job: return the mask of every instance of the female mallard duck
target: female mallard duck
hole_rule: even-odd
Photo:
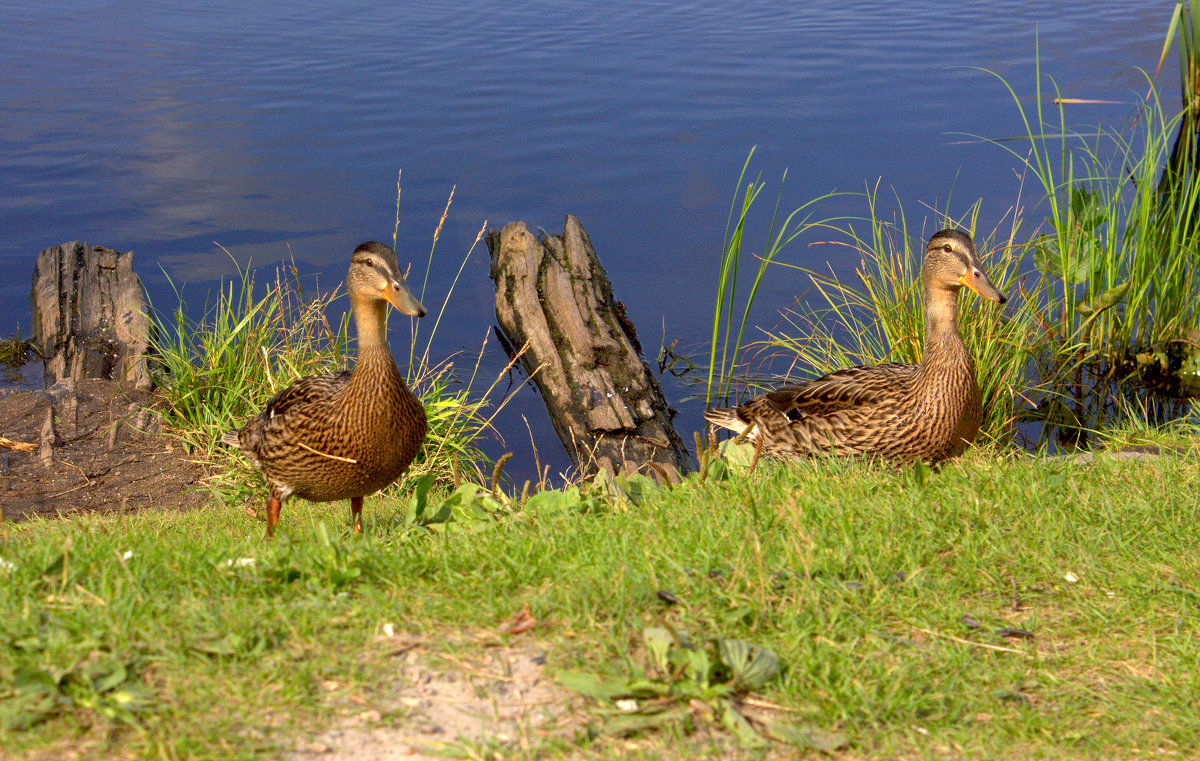
[[[269,488],[267,504],[267,536],[273,536],[282,502],[293,495],[319,502],[350,498],[355,532],[361,532],[362,498],[393,482],[414,459],[428,427],[422,403],[410,392],[389,351],[386,334],[386,311],[389,303],[403,314],[422,317],[427,310],[409,293],[392,247],[371,240],[355,248],[346,282],[358,334],[358,355],[353,370],[303,377],[273,397],[262,413],[252,418],[242,429],[224,433],[222,441],[241,450],[262,471]]]
[[[974,440],[982,419],[981,397],[972,360],[958,332],[957,299],[962,285],[1002,305],[1006,300],[985,274],[970,236],[949,228],[933,234],[926,248],[921,274],[925,309],[925,352],[920,364],[891,363],[847,368],[800,385],[785,387],[752,399],[736,408],[707,410],[707,421],[745,435],[765,453],[784,459],[823,454],[877,457],[893,461],[923,461],[934,464],[959,455]]]

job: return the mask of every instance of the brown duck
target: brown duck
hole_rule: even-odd
[[[981,296],[1002,304],[1007,300],[987,278],[969,235],[949,228],[935,233],[927,244],[921,274],[925,312],[924,356],[919,364],[890,363],[842,369],[803,384],[785,387],[752,399],[735,408],[711,409],[704,415],[709,422],[745,435],[766,454],[782,458],[796,458],[824,454],[877,457],[893,461],[922,461],[935,464],[961,454],[975,438],[982,419],[981,396],[971,358],[958,332],[957,295],[964,285]]]
[[[317,503],[350,498],[355,532],[361,532],[362,498],[393,482],[413,460],[425,436],[428,427],[423,406],[406,385],[390,353],[386,333],[386,311],[389,303],[405,315],[423,317],[427,310],[409,293],[392,247],[371,240],[356,247],[345,283],[357,327],[358,355],[353,370],[303,377],[273,397],[262,413],[252,418],[242,429],[225,432],[222,441],[241,450],[262,472],[269,488],[267,503],[267,536],[273,536],[282,502],[294,495]]]

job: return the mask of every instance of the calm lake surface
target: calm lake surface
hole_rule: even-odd
[[[1032,108],[1037,39],[1043,73],[1054,76],[1064,96],[1114,101],[1118,104],[1072,106],[1067,119],[1078,125],[1125,123],[1156,62],[1174,2],[1114,0],[1087,3],[1013,0],[883,3],[814,0],[810,2],[409,2],[275,3],[53,2],[0,4],[0,188],[0,334],[29,333],[28,294],[34,256],[44,248],[72,239],[136,252],[136,267],[158,308],[175,305],[168,278],[181,286],[194,315],[234,264],[218,246],[263,269],[293,256],[306,280],[331,288],[344,277],[351,249],[364,239],[392,240],[398,170],[403,170],[398,253],[419,288],[435,227],[452,187],[457,187],[423,300],[436,309],[479,229],[517,220],[558,233],[567,212],[580,217],[651,355],[663,340],[705,352],[718,262],[731,195],[749,149],[758,146],[752,171],[768,179],[768,206],[786,168],[785,209],[832,190],[859,191],[881,179],[882,200],[901,203],[918,226],[925,203],[960,215],[982,198],[981,230],[989,230],[1018,199],[1017,163],[1004,151],[960,134],[1000,137],[1024,134],[1017,110],[1003,84],[976,66],[1002,75]],[[476,353],[495,317],[486,246],[478,245],[437,333],[434,354]],[[509,472],[530,473],[532,461],[523,415],[530,421],[545,463],[565,465],[537,394],[526,390],[496,425],[516,454]],[[846,247],[812,244],[818,237],[787,250],[788,262],[851,273],[857,257]],[[758,296],[762,326],[806,285],[797,272],[777,267]],[[669,378],[664,383],[686,440],[701,426],[700,402],[680,402],[689,390]],[[1172,55],[1159,83],[1172,112],[1177,99],[1178,59]],[[865,214],[863,199],[841,198],[820,206],[820,214]],[[494,339],[485,358],[490,378],[504,361]],[[408,332],[396,321],[391,336],[398,357]]]

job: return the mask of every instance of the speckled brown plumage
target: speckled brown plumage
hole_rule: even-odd
[[[393,482],[414,459],[427,431],[427,420],[421,403],[406,386],[387,346],[385,320],[388,302],[409,316],[423,316],[426,310],[409,294],[392,248],[374,241],[362,244],[355,250],[346,282],[358,332],[358,356],[353,370],[303,377],[271,399],[264,410],[238,431],[227,431],[222,441],[240,449],[263,473],[268,485],[268,535],[272,535],[281,503],[293,495],[312,501],[350,499],[356,531],[361,529],[360,512],[363,497]]]
[[[742,433],[765,454],[783,458],[830,454],[842,456],[872,456],[899,462],[919,460],[935,464],[958,455],[974,440],[982,419],[981,397],[972,361],[957,329],[957,294],[963,285],[990,299],[1003,303],[1006,298],[991,284],[983,270],[970,237],[954,229],[936,232],[928,243],[922,269],[922,279],[926,321],[925,352],[920,364],[891,363],[847,368],[803,384],[781,388],[748,401],[738,407],[708,410],[705,418],[712,423]]]

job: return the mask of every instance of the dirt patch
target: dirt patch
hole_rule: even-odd
[[[448,752],[456,756],[467,750],[529,750],[549,742],[570,743],[587,722],[580,698],[548,677],[545,667],[545,651],[537,646],[496,646],[466,658],[426,652],[419,641],[404,643],[392,638],[389,646],[405,650],[395,684],[384,699],[353,709],[338,725],[313,736],[298,739],[293,750],[284,756],[289,761],[355,761],[403,759],[409,761],[445,758]],[[339,689],[336,681],[321,685],[330,690]]]
[[[156,395],[108,381],[92,379],[79,382],[75,396],[77,411],[74,422],[69,419],[68,404],[58,403],[55,423],[59,438],[49,465],[43,464],[38,453],[0,449],[0,507],[6,520],[20,520],[31,516],[151,508],[186,509],[206,502],[207,494],[198,487],[204,474],[203,467],[190,459],[170,437],[156,434],[156,420],[148,408],[156,402]],[[0,436],[17,442],[39,443],[49,397],[46,392],[15,392],[0,397]]]

